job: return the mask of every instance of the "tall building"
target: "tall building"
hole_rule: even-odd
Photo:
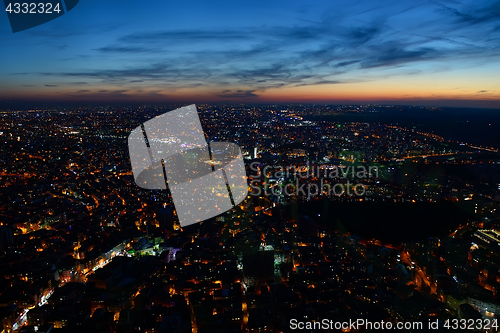
[[[498,184],[498,189],[494,197],[495,202],[496,201],[500,201],[500,184]]]
[[[162,231],[166,232],[170,232],[174,230],[174,213],[172,207],[164,205],[164,206],[159,209],[159,215],[158,213],[159,223],[159,227]]]
[[[248,286],[263,284],[267,281],[274,280],[274,251],[260,251],[258,252],[244,255],[242,260],[245,283]]]
[[[13,234],[12,229],[11,229],[7,227],[4,227],[0,229],[0,249],[6,248],[7,247],[12,244],[13,244]]]
[[[306,238],[317,237],[318,233],[317,227],[317,223],[312,219],[308,216],[302,215],[303,216],[299,216],[299,218],[297,222],[298,226],[298,229],[301,236]]]
[[[0,316],[2,320],[3,332],[5,332],[9,333],[14,332],[13,327],[20,312],[18,306],[14,304],[11,304],[7,306],[0,307]]]

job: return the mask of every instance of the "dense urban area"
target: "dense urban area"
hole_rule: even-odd
[[[366,105],[350,106],[294,105],[197,105],[207,141],[225,141],[239,144],[247,168],[249,197],[230,211],[211,219],[181,228],[169,191],[140,189],[134,182],[127,146],[129,132],[146,121],[179,106],[107,107],[103,106],[0,111],[0,308],[3,332],[176,332],[227,332],[362,331],[371,323],[390,323],[396,332],[422,332],[432,324],[436,331],[493,332],[500,331],[500,221],[498,208],[500,199],[500,148],[444,138],[440,133],[398,123],[339,121],[336,116],[373,114],[397,107]],[[363,325],[345,327],[340,324],[364,319]],[[418,106],[406,111],[418,112]]]

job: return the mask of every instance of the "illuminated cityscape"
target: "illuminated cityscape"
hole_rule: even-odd
[[[131,130],[147,120],[174,108],[169,106],[58,108],[2,111],[0,127],[0,224],[1,267],[0,292],[3,332],[289,332],[291,322],[318,322],[324,319],[339,323],[362,318],[371,322],[420,323],[436,322],[442,329],[452,319],[489,319],[492,324],[479,331],[496,332],[495,322],[500,314],[499,213],[500,156],[497,147],[487,142],[468,142],[443,136],[438,132],[402,123],[365,121],[372,114],[387,114],[401,107],[373,105],[342,106],[282,105],[197,105],[207,140],[236,142],[243,151],[249,181],[249,197],[236,208],[206,221],[181,229],[169,191],[145,190],[135,186],[127,151],[127,136]],[[402,331],[416,332],[418,327],[406,326]],[[326,185],[343,192],[324,191]],[[286,192],[292,185],[301,190]]]

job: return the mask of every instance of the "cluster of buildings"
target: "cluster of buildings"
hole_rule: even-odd
[[[307,322],[325,319],[341,322],[363,318],[372,322],[425,322],[438,320],[441,326],[449,319],[497,319],[500,314],[500,272],[497,200],[499,169],[495,159],[465,145],[449,143],[436,135],[389,124],[347,123],[308,119],[313,114],[374,112],[373,107],[279,106],[197,106],[208,141],[231,141],[241,146],[249,169],[252,162],[261,167],[272,166],[253,179],[259,187],[285,185],[291,178],[275,176],[275,166],[292,166],[298,170],[337,170],[349,167],[364,167],[377,173],[357,179],[367,188],[362,196],[288,196],[278,194],[250,196],[235,208],[215,218],[181,229],[168,191],[141,190],[134,183],[128,159],[127,134],[144,121],[169,110],[157,107],[64,109],[0,112],[0,314],[3,332],[276,332],[289,331],[291,320]],[[387,203],[447,202],[472,207],[470,219],[445,235],[394,244],[382,239],[358,237],[349,228],[309,203],[355,202]],[[299,180],[307,185],[321,182],[320,173]],[[335,178],[339,182],[356,179],[354,174]]]

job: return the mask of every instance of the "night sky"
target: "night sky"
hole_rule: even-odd
[[[139,102],[144,103],[175,102],[195,103],[235,102],[379,103],[500,108],[500,1],[307,1],[302,0],[270,1],[170,1],[82,0],[72,11],[46,24],[13,34],[6,13],[0,15],[0,101],[103,102]]]

